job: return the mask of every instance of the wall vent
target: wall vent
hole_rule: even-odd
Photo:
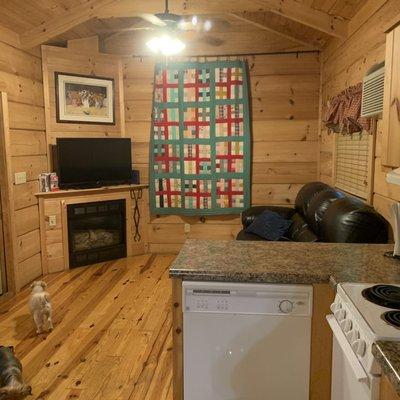
[[[384,63],[382,63],[377,66],[371,69],[367,75],[363,80],[362,101],[361,117],[377,117],[381,114],[383,110],[384,92],[384,84],[385,70]]]

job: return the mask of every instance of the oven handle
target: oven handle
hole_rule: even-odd
[[[357,357],[353,351],[350,345],[340,327],[333,315],[327,315],[326,318],[337,341],[340,347],[348,361],[355,375],[358,382],[368,382],[368,377],[364,369],[360,363]]]

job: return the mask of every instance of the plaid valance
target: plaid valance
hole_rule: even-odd
[[[329,130],[336,133],[351,134],[365,130],[371,133],[372,129],[372,118],[365,118],[361,117],[362,93],[362,82],[346,89],[328,102],[328,107],[324,119],[324,123]]]

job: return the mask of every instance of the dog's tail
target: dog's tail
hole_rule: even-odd
[[[0,388],[0,400],[15,399],[21,399],[21,400],[32,394],[31,386],[29,386],[25,384],[19,384],[12,386],[8,386]]]

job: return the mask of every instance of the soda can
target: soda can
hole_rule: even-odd
[[[50,187],[50,191],[58,191],[59,189],[59,183],[57,174],[54,172],[50,174],[50,184],[49,182]]]

